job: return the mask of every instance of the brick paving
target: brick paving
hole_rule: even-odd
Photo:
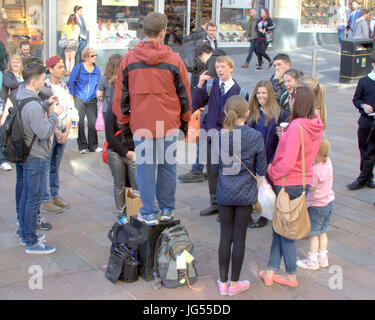
[[[16,226],[16,217],[14,199],[15,170],[0,173],[0,299],[192,299],[206,300],[211,299],[325,299],[330,300],[353,299],[375,299],[375,209],[373,205],[375,198],[375,190],[367,189],[348,191],[345,186],[356,178],[359,172],[359,154],[356,141],[356,134],[358,114],[351,102],[355,86],[338,84],[339,66],[338,47],[332,45],[319,48],[317,77],[327,88],[328,121],[327,134],[332,146],[331,156],[334,167],[334,189],[336,193],[335,213],[329,227],[329,255],[331,265],[341,267],[343,272],[343,285],[341,289],[329,288],[336,269],[321,269],[317,271],[298,270],[299,288],[291,289],[276,285],[266,288],[256,274],[266,267],[272,236],[270,222],[265,228],[247,230],[246,251],[241,278],[251,280],[252,288],[243,294],[233,297],[221,297],[216,290],[216,280],[219,275],[217,251],[219,240],[219,225],[214,217],[199,217],[199,211],[207,206],[209,201],[207,181],[194,184],[177,184],[177,216],[187,228],[195,246],[195,254],[198,264],[199,280],[196,285],[206,287],[199,293],[186,288],[153,290],[150,282],[142,280],[129,284],[119,282],[113,285],[104,276],[108,260],[110,243],[107,237],[108,230],[115,220],[112,179],[109,169],[101,160],[100,154],[92,153],[83,156],[78,153],[75,141],[69,140],[61,168],[61,196],[71,204],[71,208],[60,214],[42,213],[54,227],[46,232],[48,244],[58,248],[55,253],[46,256],[26,255],[14,233]],[[251,62],[249,69],[241,69],[240,65],[244,62],[246,55],[235,55],[236,70],[233,77],[250,92],[257,81],[269,78],[273,71],[255,72],[255,56]],[[292,65],[310,75],[312,47],[291,51]],[[43,290],[30,290],[28,285],[31,275],[27,270],[34,265],[40,265],[43,270]],[[299,258],[304,257],[308,248],[308,240],[297,241],[297,254]],[[178,174],[185,173],[190,169],[190,165],[178,165]],[[104,134],[99,133],[100,143],[104,141]]]

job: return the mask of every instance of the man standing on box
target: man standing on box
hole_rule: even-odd
[[[77,22],[80,28],[79,45],[76,55],[76,59],[75,64],[82,62],[81,55],[81,54],[83,50],[87,45],[87,41],[88,33],[85,21],[83,17],[83,10],[81,6],[77,5],[74,8],[74,14],[75,12],[77,18]]]
[[[167,19],[165,15],[158,13],[150,13],[145,18],[143,22],[146,41],[139,43],[134,49],[124,56],[119,68],[115,89],[112,109],[120,124],[123,125],[130,121],[130,128],[133,134],[136,160],[136,178],[143,206],[138,215],[138,219],[150,226],[157,225],[161,221],[170,221],[174,215],[175,207],[176,177],[176,154],[178,131],[181,125],[186,128],[191,116],[191,96],[187,71],[182,59],[167,46],[163,44],[167,26]],[[154,205],[155,194],[158,201],[158,207]]]
[[[373,68],[372,72],[367,76],[360,79],[357,86],[353,100],[353,104],[359,111],[361,115],[358,121],[358,144],[361,158],[360,165],[360,169],[361,173],[353,183],[347,185],[348,190],[356,190],[364,187],[375,188],[375,184],[373,181],[373,171],[375,160],[375,138],[371,129],[374,123],[374,116],[370,115],[375,112],[375,52],[373,52],[371,56],[371,61]]]

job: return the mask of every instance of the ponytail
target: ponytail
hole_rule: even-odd
[[[227,101],[224,108],[226,113],[226,117],[223,125],[224,129],[228,129],[229,131],[233,131],[235,128],[239,119],[245,119],[246,117],[246,113],[249,109],[249,105],[247,101],[242,97],[240,95],[236,95],[231,97],[227,100]]]
[[[228,131],[233,131],[236,125],[238,118],[238,116],[234,109],[230,109],[232,110],[227,111],[227,114],[224,123],[223,127],[226,129],[230,130]]]

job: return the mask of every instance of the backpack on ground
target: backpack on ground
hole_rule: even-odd
[[[214,79],[211,79],[207,81],[206,90],[206,92],[209,98],[210,95],[212,90],[213,84]],[[240,93],[239,95],[248,101],[249,101],[250,97],[250,94],[245,90],[241,88]]]
[[[162,284],[167,288],[174,288],[187,286],[191,287],[191,284],[195,283],[197,279],[197,272],[193,252],[193,245],[186,230],[182,225],[179,224],[163,231],[156,242],[154,261],[154,279],[155,281],[153,286],[156,290]]]
[[[24,132],[20,114],[23,107],[28,103],[32,101],[36,101],[40,102],[39,98],[34,97],[30,97],[19,101],[18,102],[17,106],[9,108],[9,113],[6,118],[4,123],[0,129],[0,143],[2,150],[8,161],[15,163],[18,162],[24,162],[28,157],[32,146],[35,140],[36,136],[35,134],[29,147],[26,143],[26,137]]]

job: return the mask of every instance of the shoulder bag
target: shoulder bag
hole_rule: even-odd
[[[305,237],[309,233],[311,226],[307,208],[306,205],[306,192],[305,161],[304,138],[302,126],[300,124],[299,126],[301,133],[302,172],[303,186],[303,192],[300,197],[299,197],[291,201],[289,195],[285,190],[285,183],[286,177],[283,178],[283,186],[277,197],[275,216],[273,220],[273,228],[276,233],[290,240],[299,240]]]

